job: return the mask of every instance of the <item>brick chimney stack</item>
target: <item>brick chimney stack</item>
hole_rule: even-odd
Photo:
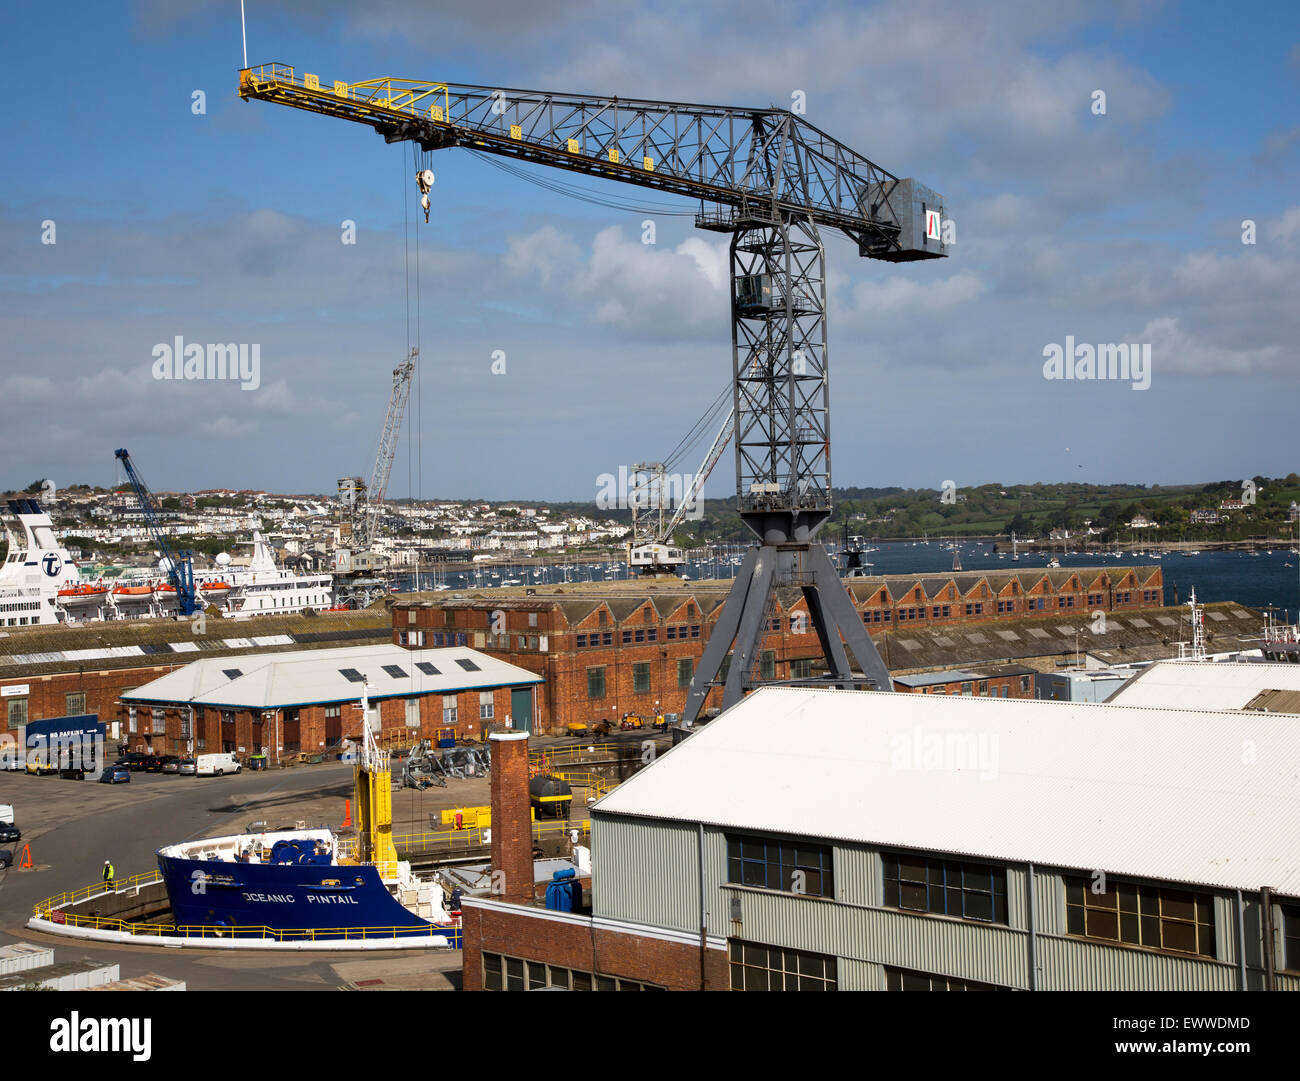
[[[527,732],[500,732],[490,734],[491,760],[490,784],[491,802],[491,853],[493,898],[512,903],[529,904],[535,899],[533,871],[533,839],[530,807],[528,737]]]

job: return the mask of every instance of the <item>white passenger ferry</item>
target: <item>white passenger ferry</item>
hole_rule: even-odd
[[[8,513],[3,522],[8,542],[8,554],[0,570],[0,628],[166,616],[178,612],[175,587],[168,582],[165,560],[156,570],[138,569],[111,579],[86,579],[66,549],[58,544],[49,514],[33,499],[8,500]],[[333,576],[327,573],[297,574],[277,565],[272,548],[257,531],[251,540],[252,554],[247,565],[236,565],[227,553],[218,555],[216,569],[195,570],[195,586],[203,603],[235,618],[326,609],[334,605]]]

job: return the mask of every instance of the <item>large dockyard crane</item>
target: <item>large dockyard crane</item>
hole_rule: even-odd
[[[418,357],[418,350],[412,349],[404,362],[393,371],[390,398],[375,460],[368,485],[358,477],[339,478],[338,492],[350,523],[350,540],[347,548],[340,545],[335,554],[335,570],[346,576],[371,574],[385,567],[387,562],[370,550],[376,537],[397,446],[397,442],[410,394],[411,384]]]
[[[177,552],[173,550],[161,522],[161,506],[136,470],[127,450],[123,448],[115,450],[115,457],[121,462],[139,503],[148,528],[170,583],[175,589],[181,615],[190,616],[204,606],[197,596],[193,573],[192,553],[188,550]]]
[[[687,725],[694,723],[730,652],[722,704],[730,707],[752,686],[772,592],[778,585],[798,586],[803,592],[834,684],[890,689],[889,675],[823,547],[814,537],[831,512],[829,409],[824,257],[819,228],[837,229],[856,243],[861,256],[892,262],[944,257],[942,197],[912,179],[899,179],[786,109],[725,107],[380,78],[356,83],[326,82],[279,62],[240,70],[239,95],[369,125],[390,142],[415,141],[426,151],[462,147],[700,199],[696,226],[730,234],[733,389],[738,510],[759,541],[742,565],[695,673],[683,715]],[[862,673],[856,678],[846,655],[846,645]]]

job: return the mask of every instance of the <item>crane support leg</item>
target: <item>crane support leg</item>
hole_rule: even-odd
[[[833,683],[844,688],[864,684],[880,690],[891,690],[889,675],[846,590],[816,534],[831,512],[829,401],[826,334],[824,252],[814,223],[751,209],[739,212],[732,221],[731,259],[735,441],[738,505],[742,519],[758,538],[729,593],[692,681],[682,719],[689,728],[697,719],[729,653],[733,656],[724,685],[722,707],[729,708],[758,682],[752,675],[770,617],[773,590],[794,586],[802,591]],[[855,676],[845,649],[846,643],[861,675]]]

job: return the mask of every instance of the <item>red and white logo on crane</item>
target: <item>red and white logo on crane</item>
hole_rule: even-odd
[[[926,235],[927,239],[941,240],[941,216],[939,211],[935,210],[926,210]]]

